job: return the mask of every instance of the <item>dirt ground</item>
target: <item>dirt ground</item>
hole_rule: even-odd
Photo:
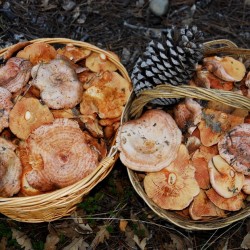
[[[205,41],[224,38],[228,39],[236,43],[239,47],[250,48],[250,0],[170,0],[167,12],[162,16],[156,16],[149,10],[149,0],[63,0],[39,0],[10,0],[0,2],[0,47],[5,47],[18,42],[43,37],[64,37],[89,42],[101,48],[113,51],[118,54],[122,62],[130,74],[137,59],[144,50],[149,41],[171,26],[195,25],[204,33]],[[135,192],[130,184],[125,167],[118,160],[109,176],[96,187],[91,192],[79,206],[77,213],[70,217],[49,223],[29,224],[17,222],[2,216],[0,218],[0,249],[96,249],[175,249],[179,250],[184,249],[250,249],[250,239],[244,238],[249,232],[250,222],[248,218],[222,229],[209,231],[188,231],[177,227],[155,215]],[[13,232],[13,228],[18,231]]]

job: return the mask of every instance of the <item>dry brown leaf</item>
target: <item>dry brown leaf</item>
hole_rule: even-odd
[[[33,248],[31,242],[31,241],[28,236],[24,233],[14,228],[11,228],[12,234],[12,239],[15,239],[20,246],[25,250],[33,250]]]
[[[245,236],[241,244],[241,248],[246,249],[250,249],[250,232],[248,232]]]
[[[140,249],[143,250],[145,249],[147,242],[147,240],[150,239],[146,237],[144,238],[140,241],[139,237],[136,235],[134,235],[133,239]]]
[[[125,240],[129,249],[133,249],[136,248],[136,244],[134,240],[134,233],[132,229],[128,226],[126,228],[125,234],[126,238]]]
[[[44,250],[56,250],[57,248],[57,246],[56,246],[60,239],[56,231],[51,224],[48,224],[48,229],[49,233],[46,238],[46,241],[44,246]]]
[[[107,238],[108,240],[110,235],[107,229],[107,225],[102,225],[104,226],[98,226],[99,230],[96,234],[96,235],[90,246],[92,250],[93,249],[97,249],[96,248],[99,244],[104,242]]]
[[[81,236],[80,238],[76,238],[67,246],[62,249],[63,250],[87,250],[89,246],[90,245],[86,242],[84,240]]]
[[[119,225],[119,229],[123,232],[127,231],[126,230],[126,229],[128,222],[127,220],[120,220]]]
[[[0,249],[2,250],[6,250],[7,242],[7,238],[6,237],[2,237],[0,244]]]
[[[72,214],[71,218],[72,217],[74,222],[86,233],[86,232],[88,233],[92,233],[93,231],[91,227],[90,228],[89,224],[85,224],[83,219],[79,216],[77,212],[76,211]],[[80,231],[79,233],[81,233]]]

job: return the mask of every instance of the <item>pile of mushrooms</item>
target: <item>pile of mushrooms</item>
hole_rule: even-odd
[[[231,212],[240,210],[246,206],[247,199],[250,194],[250,118],[249,111],[238,109],[210,101],[200,102],[191,98],[186,98],[173,107],[146,110],[140,118],[128,121],[121,125],[118,131],[117,144],[120,151],[120,158],[123,164],[137,173],[145,192],[155,205],[163,209],[172,210],[180,215],[193,220],[209,220],[228,216]],[[204,58],[202,65],[198,65],[195,76],[189,84],[206,88],[213,88],[233,91],[249,97],[249,79],[250,75],[242,61],[229,57],[219,57],[215,56]]]
[[[1,108],[0,125],[0,156],[1,160],[0,169],[0,197],[4,197],[37,195],[74,184],[92,173],[106,156],[119,125],[121,114],[131,91],[131,84],[119,72],[116,65],[109,60],[108,56],[75,46],[70,43],[59,48],[42,42],[30,44],[28,41],[11,47],[5,54],[4,58],[5,62],[0,69],[0,104]]]

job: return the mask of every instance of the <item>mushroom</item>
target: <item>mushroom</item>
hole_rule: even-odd
[[[56,57],[57,53],[54,47],[49,44],[42,42],[38,42],[40,43],[34,43],[27,46],[22,50],[18,52],[16,56],[30,61],[33,65],[35,65],[39,63],[48,63],[48,62]]]
[[[236,172],[234,168],[229,165],[220,155],[216,155],[210,160],[208,165],[210,180],[210,182],[212,186],[219,195],[225,198],[230,198],[238,194],[241,190],[243,186],[245,176],[241,173]]]
[[[139,171],[153,172],[158,171],[166,167],[176,158],[179,147],[181,143],[181,139],[182,135],[173,118],[167,113],[162,110],[148,110],[139,118],[135,120],[131,120],[125,123],[119,128],[117,138],[117,144],[120,151],[120,159],[126,167]]]
[[[117,66],[112,62],[111,62],[106,54],[102,53],[92,52],[86,59],[86,67],[88,67],[91,71],[96,72],[112,71],[116,71],[117,70]],[[119,60],[118,56],[113,53],[117,60]]]
[[[57,51],[58,54],[61,55],[65,56],[75,63],[87,57],[91,54],[91,50],[86,49],[77,47],[72,44],[68,44],[62,48],[59,48]]]
[[[5,88],[11,92],[12,93],[14,93],[22,89],[27,82],[28,82],[30,78],[31,68],[32,67],[31,63],[27,60],[15,57],[11,57],[4,66],[0,68],[0,86]]]
[[[243,185],[242,190],[244,193],[249,195],[250,193],[250,176],[245,176],[245,179]]]
[[[245,82],[245,84],[248,88],[249,90],[250,88],[250,70],[247,74]]]
[[[33,67],[31,72],[33,79],[33,83],[41,92],[41,98],[50,108],[55,109],[63,109],[72,108],[76,106],[81,101],[82,97],[83,88],[81,82],[78,80],[77,75],[70,65],[69,62],[63,59],[55,59],[46,64],[39,64]]]
[[[15,44],[8,48],[6,52],[4,53],[3,58],[5,61],[11,58],[13,54],[21,49],[22,49],[31,43],[30,41],[23,41],[25,42],[20,42]]]
[[[124,107],[131,92],[131,86],[129,82],[119,74],[116,72],[111,72],[105,71],[101,76],[96,78],[92,81],[91,86],[84,92],[82,97],[82,101],[80,105],[80,112],[84,115],[91,115],[97,113],[100,119],[115,118],[120,117],[122,113]]]
[[[221,209],[229,211],[237,211],[244,207],[244,201],[246,197],[246,195],[242,192],[240,192],[236,195],[230,198],[225,198],[221,196],[212,188],[208,190],[207,189],[206,193],[210,201],[214,204]]]
[[[8,127],[9,125],[9,115],[10,111],[13,106],[13,104],[11,100],[12,96],[10,92],[7,89],[0,87],[0,131],[1,133],[3,129]]]
[[[182,143],[179,148],[177,156],[175,160],[169,165],[165,168],[157,172],[147,174],[144,179],[144,186],[146,194],[160,207],[164,209],[177,210],[181,210],[187,207],[192,201],[195,196],[199,193],[200,189],[198,184],[194,177],[195,171],[194,167],[189,164],[189,155],[187,149]]]
[[[32,98],[27,98],[23,97],[20,101],[18,101],[10,112],[9,117],[9,125],[11,132],[17,136],[17,137],[21,139],[26,140],[32,131],[40,126],[44,124],[51,123],[54,119],[53,115],[52,114],[47,106],[40,103],[38,99]]]
[[[22,172],[22,168],[21,163],[18,157],[15,152],[16,146],[10,142],[0,137],[0,191],[0,196],[3,197],[10,197],[19,192],[20,188],[20,180]]]
[[[215,56],[211,56],[213,57],[207,57],[203,59],[204,65],[208,70],[221,79],[225,81],[230,81],[234,82],[237,81],[237,82],[242,80],[245,75],[246,71],[245,65],[241,62],[229,56],[221,57]]]
[[[195,197],[189,208],[189,213],[190,215],[193,220],[201,220],[205,219],[206,220],[211,217],[224,217],[226,216],[224,211],[213,204],[208,198],[204,190],[201,189],[199,194]]]
[[[234,127],[225,134],[218,143],[219,154],[220,154],[222,158],[223,158],[237,171],[246,175],[250,175],[250,124],[248,123],[244,123]]]
[[[31,164],[32,170],[25,176],[31,186],[41,191],[48,191],[52,189],[65,187],[74,183],[82,179],[95,170],[99,162],[99,153],[97,147],[95,147],[81,130],[77,122],[66,118],[56,119],[52,124],[43,125],[33,131],[27,140],[28,156],[28,164]]]

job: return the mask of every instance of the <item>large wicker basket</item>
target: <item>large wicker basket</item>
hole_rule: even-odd
[[[142,114],[145,105],[152,100],[159,97],[166,98],[182,98],[189,97],[204,100],[212,100],[219,102],[238,108],[246,109],[250,111],[250,99],[246,97],[227,91],[225,91],[195,87],[184,85],[176,87],[168,84],[166,85],[159,85],[153,89],[143,91],[138,98],[133,93],[131,96],[125,108],[122,119],[122,123],[138,117]],[[238,212],[231,213],[230,217],[208,221],[195,221],[184,217],[172,211],[162,209],[155,204],[146,194],[143,188],[138,172],[132,170],[127,168],[129,178],[134,188],[139,195],[152,210],[159,216],[182,228],[190,230],[211,230],[225,227],[250,215],[250,204]],[[227,40],[217,40],[205,43],[204,42],[205,56],[212,55],[229,55],[238,58],[240,57],[246,60],[250,58],[250,50],[237,48],[235,44]]]
[[[52,221],[71,214],[75,210],[78,203],[82,201],[83,197],[89,193],[94,187],[108,175],[115,163],[118,157],[117,150],[114,150],[113,144],[112,144],[107,156],[103,159],[95,170],[95,171],[80,181],[72,185],[49,193],[26,197],[0,198],[0,213],[1,213],[13,219],[18,221],[34,223],[39,222]],[[101,49],[88,43],[69,39],[59,38],[43,38],[30,41],[32,43],[44,42],[50,44],[60,45],[70,44],[99,53],[105,54],[117,67],[119,72],[124,78],[130,82],[130,79],[126,70],[113,54],[107,51]],[[9,47],[0,50],[0,56],[4,57],[13,48]],[[114,143],[115,138],[113,140]]]

